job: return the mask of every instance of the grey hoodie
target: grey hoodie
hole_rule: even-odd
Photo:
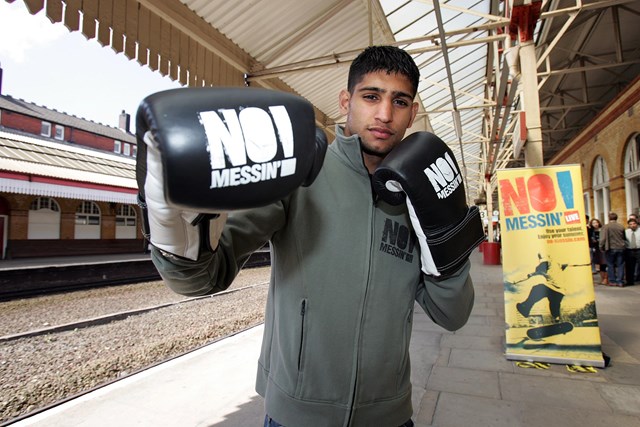
[[[230,214],[216,252],[202,255],[197,262],[167,259],[154,249],[152,253],[156,266],[170,288],[184,295],[199,295],[218,292],[227,288],[251,253],[270,241],[272,266],[261,355],[259,359],[256,389],[265,399],[266,412],[275,420],[288,427],[382,426],[397,427],[412,416],[409,347],[414,305],[416,301],[436,323],[452,331],[466,324],[473,304],[474,293],[467,262],[457,275],[440,281],[421,273],[419,250],[405,206],[391,206],[373,196],[368,172],[364,165],[357,136],[348,137],[337,127],[337,139],[330,145],[320,174],[310,187],[302,187],[286,198],[263,208]]]

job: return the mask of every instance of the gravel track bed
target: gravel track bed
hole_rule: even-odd
[[[107,324],[65,332],[0,342],[0,424],[7,421],[198,347],[262,322],[268,287],[270,267],[243,269],[229,289],[258,285],[252,288],[210,298],[204,298],[151,311]],[[188,299],[170,291],[161,281],[141,284],[120,286],[4,302],[0,303],[0,336],[78,321],[109,314]]]

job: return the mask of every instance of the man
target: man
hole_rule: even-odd
[[[179,294],[192,295],[213,293],[227,288],[251,253],[270,241],[272,254],[272,269],[256,388],[265,399],[265,426],[376,426],[387,427],[412,426],[409,342],[415,300],[436,323],[452,331],[465,325],[473,305],[474,293],[466,258],[457,270],[445,276],[427,275],[421,270],[419,248],[411,228],[405,204],[393,206],[380,200],[372,189],[371,175],[391,151],[400,144],[416,116],[418,105],[414,102],[420,74],[413,60],[406,52],[394,47],[377,46],[366,49],[351,65],[347,89],[339,94],[340,111],[346,115],[345,125],[336,127],[336,140],[329,146],[321,171],[311,186],[299,188],[288,196],[264,207],[231,213],[212,221],[212,228],[222,231],[218,242],[214,232],[211,245],[214,250],[201,250],[197,259],[186,259],[152,248],[152,258],[168,286]]]
[[[633,286],[635,282],[635,273],[637,265],[640,264],[640,232],[638,229],[638,222],[633,218],[629,218],[627,222],[629,227],[625,231],[625,241],[626,245],[625,256],[625,263],[626,285],[629,286]]]
[[[607,260],[607,269],[610,286],[623,287],[624,265],[625,233],[623,225],[617,222],[618,216],[615,212],[610,212],[608,216],[609,221],[602,229],[600,236],[600,248],[605,251],[605,256]]]
[[[594,257],[594,252],[595,252],[594,248],[598,243],[593,239],[594,230],[591,224],[590,216],[585,214],[587,234],[587,238],[589,243],[590,252],[591,266],[592,274],[596,274],[598,272],[596,267],[596,263]]]
[[[636,265],[634,275],[634,282],[640,280],[640,263],[639,261]],[[638,222],[638,218],[636,214],[632,213],[628,215],[628,220],[632,219],[636,221],[636,223]]]

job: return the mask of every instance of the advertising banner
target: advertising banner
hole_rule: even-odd
[[[502,250],[506,331],[506,359],[604,367],[591,269],[579,164],[530,168],[505,169],[497,172]]]

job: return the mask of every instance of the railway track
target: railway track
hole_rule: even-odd
[[[177,305],[186,304],[204,299],[218,298],[231,293],[239,292],[259,286],[267,286],[269,282],[255,284],[220,292],[216,294],[190,298],[184,300],[155,305],[138,309],[123,311],[93,318],[46,327],[18,333],[0,336],[0,343],[25,338],[57,333],[106,324],[128,318],[132,316],[144,314],[153,311]]]
[[[0,426],[9,425],[102,387],[191,352],[204,346],[233,335],[263,322],[270,268],[250,268],[242,271],[228,290],[211,296],[185,298],[174,294],[159,282],[79,291],[0,303],[5,325],[12,324],[14,333],[0,331],[0,395],[5,396],[0,403]],[[68,313],[75,310],[80,314]],[[92,318],[87,313],[96,314]]]

